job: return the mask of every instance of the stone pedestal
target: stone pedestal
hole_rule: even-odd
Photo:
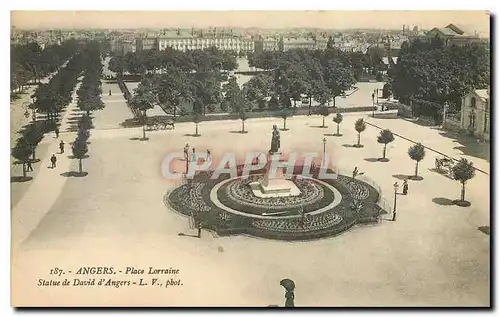
[[[278,167],[276,171],[272,176],[270,173],[271,163],[269,158],[266,166],[264,178],[257,182],[250,183],[250,186],[254,195],[261,198],[280,197],[297,196],[301,194],[300,190],[291,180],[287,180],[285,174],[285,167]]]

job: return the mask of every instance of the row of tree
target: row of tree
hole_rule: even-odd
[[[83,59],[83,55],[81,52],[77,52],[68,62],[65,67],[61,68],[56,75],[53,76],[47,84],[40,84],[37,88],[32,96],[35,100],[33,106],[38,112],[47,114],[47,120],[53,125],[55,125],[58,117],[58,114],[71,102],[73,90],[82,71],[84,66]]]
[[[133,74],[155,73],[159,70],[179,69],[185,72],[209,72],[219,70],[231,71],[237,68],[237,61],[234,52],[218,50],[217,48],[212,47],[202,50],[193,50],[184,52],[170,48],[161,51],[156,49],[147,50],[143,50],[136,52],[129,52],[124,55],[116,55],[112,57],[109,63],[109,69],[119,75],[121,75],[126,72]]]
[[[313,99],[321,105],[327,105],[333,98],[333,104],[335,108],[335,98],[345,93],[356,82],[352,62],[349,54],[333,47],[329,47],[325,50],[311,50],[295,49],[282,52],[278,51],[272,52],[263,52],[259,54],[254,54],[249,60],[250,65],[273,71],[272,72],[253,77],[250,81],[245,84],[244,91],[246,98],[260,109],[265,107],[264,100],[269,99],[269,109],[290,108],[292,99],[296,103],[304,95],[308,97],[310,106]]]
[[[43,121],[35,121],[24,128],[22,135],[16,142],[16,144],[12,150],[12,154],[23,166],[23,178],[26,178],[27,169],[26,165],[28,162],[32,163],[37,161],[36,154],[36,148],[39,142],[43,139],[44,133],[48,132],[56,127],[56,122],[59,112],[71,102],[71,95],[77,80],[81,63],[81,57],[77,52],[66,65],[67,66],[60,69],[57,74],[53,76],[47,84],[40,84],[35,91],[32,97],[36,99],[33,105],[38,111],[47,114],[48,123]]]
[[[83,65],[84,63],[83,80],[77,92],[78,100],[78,106],[80,110],[85,111],[87,116],[90,117],[90,112],[92,111],[99,110],[104,108],[104,104],[101,97],[102,93],[102,84],[101,79],[103,67],[101,57],[100,47],[94,43],[88,46],[83,53]]]
[[[490,83],[490,48],[488,44],[481,42],[458,46],[454,45],[446,45],[437,38],[430,42],[423,42],[416,40],[409,44],[403,43],[397,64],[389,72],[394,95],[402,102],[408,104],[411,99],[423,101],[414,105],[416,111],[420,112],[424,115],[433,116],[439,113],[444,103],[449,102],[451,112],[460,111],[461,98],[467,93],[475,89],[486,89]]]
[[[92,120],[90,116],[85,115],[81,117],[78,123],[78,129],[77,136],[75,140],[72,145],[72,151],[74,158],[79,160],[79,175],[83,176],[82,160],[86,157],[88,150],[88,140],[90,136],[90,130],[92,127]]]
[[[462,184],[460,199],[457,204],[465,205],[465,186],[466,182],[475,176],[475,168],[473,167],[473,163],[464,158],[462,158],[452,167],[451,172],[453,179],[458,181]],[[420,143],[416,143],[408,148],[408,156],[416,162],[414,173],[407,178],[418,180],[423,178],[418,176],[419,164],[425,157],[425,146]],[[386,154],[387,145],[395,140],[395,137],[391,130],[387,129],[382,129],[377,137],[377,142],[383,145],[382,157],[378,161],[388,161]],[[366,124],[363,118],[357,119],[354,124],[354,128],[357,133],[357,142],[353,147],[362,147],[360,140],[361,133],[366,130]],[[342,114],[337,113],[333,120],[337,125],[337,131],[336,136],[341,136],[339,129],[340,124],[343,120]]]
[[[29,82],[37,82],[42,78],[58,70],[61,65],[67,60],[77,51],[79,46],[76,40],[67,40],[60,45],[56,44],[48,46],[42,49],[38,43],[32,42],[25,44],[12,44],[10,52],[11,84],[11,91],[22,91]]]

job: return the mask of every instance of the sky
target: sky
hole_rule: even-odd
[[[273,28],[306,27],[339,29],[360,28],[391,29],[401,29],[403,24],[412,27],[416,25],[424,29],[430,29],[434,27],[443,27],[450,23],[455,23],[467,27],[471,32],[476,31],[484,35],[489,35],[489,13],[485,11],[11,11],[11,24],[20,29],[49,28],[171,28],[179,27],[184,28],[196,27],[200,28],[213,27],[239,27],[246,28],[250,27]]]

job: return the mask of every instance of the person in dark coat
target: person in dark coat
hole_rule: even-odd
[[[56,166],[57,159],[54,153],[50,159],[51,163],[51,168],[55,168]]]
[[[404,180],[403,185],[403,195],[407,195],[408,191],[408,184],[407,180]]]
[[[284,279],[280,281],[280,285],[284,287],[285,289],[285,307],[294,307],[294,295],[295,283],[290,279]]]
[[[27,163],[27,171],[33,171],[32,165],[32,161],[30,160],[28,160]]]
[[[57,128],[56,127],[55,132],[56,138],[60,137],[59,136],[59,129]]]
[[[359,171],[357,166],[356,166],[353,171],[352,174],[352,179],[356,179],[355,178],[358,174]]]
[[[61,141],[59,145],[61,153],[62,155],[64,152],[64,143],[61,139]]]

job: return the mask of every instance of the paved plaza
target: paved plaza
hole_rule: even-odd
[[[176,184],[161,177],[161,163],[166,153],[181,151],[187,142],[200,153],[210,149],[213,154],[268,150],[272,124],[282,127],[283,121],[277,118],[249,119],[246,123],[247,134],[231,133],[241,129],[241,120],[199,123],[200,138],[189,137],[195,130],[194,123],[179,123],[174,130],[148,132],[149,141],[139,141],[143,128],[119,128],[120,123],[132,116],[116,84],[103,83],[105,109],[94,113],[95,129],[91,130],[88,158],[83,160],[83,169],[90,174],[81,178],[64,177],[60,174],[78,169],[77,161],[61,155],[56,170],[42,168],[13,208],[13,244],[21,243],[13,263],[14,271],[12,289],[14,300],[27,299],[32,306],[58,304],[58,293],[67,295],[75,290],[74,302],[95,306],[125,303],[129,305],[244,306],[283,305],[283,295],[279,280],[290,277],[296,282],[295,301],[296,306],[485,306],[490,304],[490,237],[477,228],[490,225],[489,161],[468,151],[467,147],[437,130],[400,119],[374,119],[365,114],[346,114],[340,128],[341,137],[325,135],[337,132],[331,116],[327,117],[328,129],[317,128],[322,122],[321,116],[300,116],[287,119],[287,131],[281,131],[281,148],[302,152],[323,152],[323,138],[327,139],[326,150],[338,166],[350,172],[356,166],[380,186],[388,208],[392,208],[393,182],[402,183],[401,176],[413,174],[415,164],[406,154],[411,142],[398,137],[387,147],[388,162],[377,162],[383,146],[376,141],[379,130],[369,124],[361,136],[362,148],[351,148],[356,141],[355,120],[364,116],[367,122],[385,128],[456,158],[465,157],[483,170],[467,183],[466,199],[473,204],[466,209],[449,203],[460,196],[460,184],[433,171],[436,154],[428,149],[419,169],[423,181],[409,181],[409,195],[397,197],[397,222],[383,221],[379,224],[354,228],[338,236],[309,242],[284,242],[244,236],[218,237],[204,230],[201,239],[190,237],[195,233],[186,218],[167,209],[163,201],[165,193]],[[125,288],[104,294],[98,289],[37,288],[33,282],[44,268],[48,271],[57,262],[60,267],[69,268],[84,265],[102,266],[179,267],[184,286],[175,290],[152,289],[138,297],[135,288]],[[58,140],[46,137],[42,144],[48,148],[41,160],[45,163],[56,149]],[[67,108],[66,115],[77,108],[74,103]],[[73,132],[68,132],[62,137],[73,140]],[[18,184],[13,182],[13,195]],[[111,88],[113,96],[106,96]]]

